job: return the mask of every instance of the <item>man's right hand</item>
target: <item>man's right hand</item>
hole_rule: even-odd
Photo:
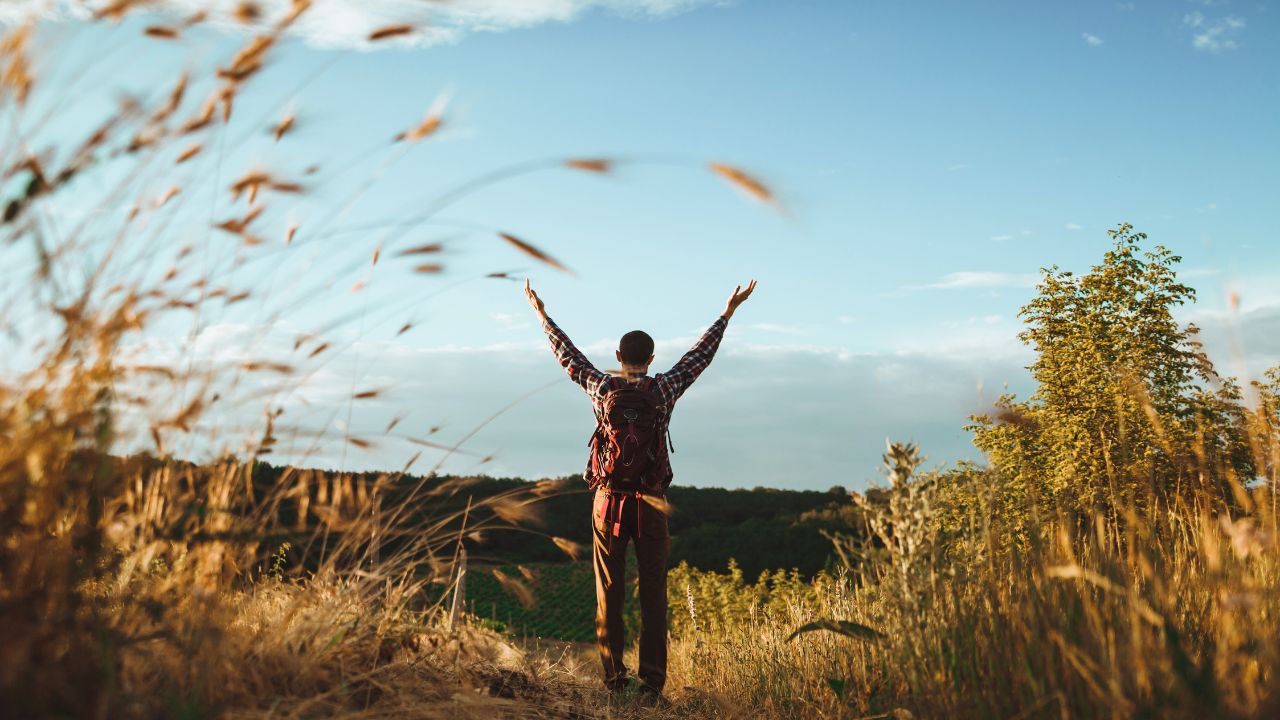
[[[739,306],[748,299],[756,286],[756,281],[752,279],[744,291],[740,285],[735,288],[733,293],[727,302],[725,310],[722,314],[726,319],[730,319],[737,308]]]
[[[530,281],[526,278],[525,293],[530,304],[538,314],[539,318],[545,321],[546,315],[544,304],[535,291],[530,287]]]

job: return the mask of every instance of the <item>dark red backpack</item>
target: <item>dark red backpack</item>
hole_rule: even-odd
[[[667,409],[653,385],[651,377],[639,381],[622,384],[607,393],[602,401],[596,431],[591,441],[592,486],[631,491],[660,488],[664,479],[662,447]]]

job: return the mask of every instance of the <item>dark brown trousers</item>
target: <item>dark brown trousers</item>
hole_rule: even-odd
[[[603,489],[596,491],[593,504],[593,555],[596,585],[597,607],[596,619],[597,643],[603,666],[605,683],[611,690],[625,687],[628,672],[623,662],[624,638],[623,611],[625,596],[626,547],[631,540],[635,543],[638,566],[637,580],[641,614],[641,629],[639,639],[639,678],[646,685],[660,693],[665,682],[667,658],[667,567],[669,540],[667,517],[663,511],[632,494],[612,494]]]

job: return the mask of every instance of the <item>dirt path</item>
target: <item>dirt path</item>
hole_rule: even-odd
[[[638,704],[635,700],[611,698],[601,685],[599,657],[594,644],[541,638],[527,638],[513,643],[524,655],[521,671],[532,685],[552,697],[544,697],[538,708],[545,711],[554,707],[557,711],[549,714],[560,717],[624,720],[640,719],[659,720],[745,716],[689,688],[668,688],[668,703],[662,707],[650,707]],[[636,661],[633,648],[625,655],[628,666],[634,668]]]

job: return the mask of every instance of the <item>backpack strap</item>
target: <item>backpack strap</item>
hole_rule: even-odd
[[[638,541],[642,536],[642,528],[643,526],[641,513],[644,503],[643,498],[643,494],[640,490],[635,493],[636,507],[636,536]]]
[[[608,543],[612,546],[613,539],[621,534],[622,516],[628,496],[633,498],[636,506],[636,539],[642,538],[642,510],[644,503],[644,492],[640,490],[630,491],[623,491],[606,488],[607,500],[605,515],[605,523],[609,530]]]
[[[627,430],[622,442],[619,453],[619,457],[624,467],[630,467],[633,463],[635,459],[635,453],[638,448],[639,441],[635,431],[635,421],[629,417],[627,423]],[[631,452],[630,458],[628,456],[628,446],[630,446]]]

